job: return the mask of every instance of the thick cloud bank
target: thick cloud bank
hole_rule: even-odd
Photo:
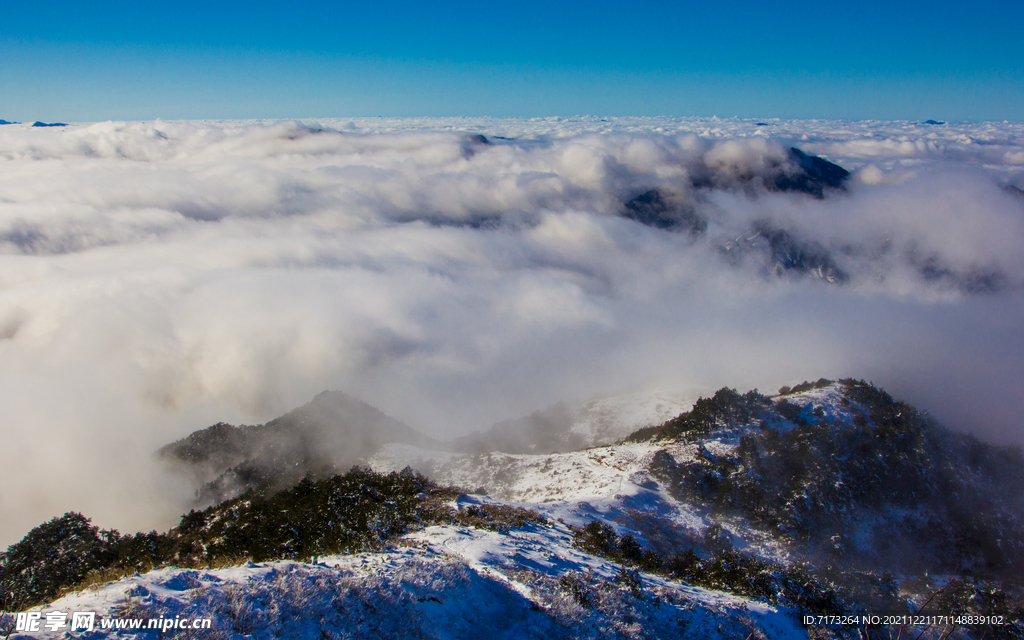
[[[149,454],[157,447],[216,421],[261,422],[307,401],[323,389],[343,389],[432,436],[450,437],[531,412],[553,402],[650,382],[704,389],[725,385],[766,390],[820,376],[869,378],[956,427],[1002,443],[1024,441],[1024,192],[1024,126],[848,122],[582,118],[529,120],[384,120],[255,123],[215,122],[106,123],[46,129],[14,124],[0,127],[0,380],[3,390],[0,460],[0,544],[7,545],[40,521],[69,510],[81,510],[104,526],[167,528],[189,489],[170,485]],[[840,187],[799,188],[807,161],[792,146],[852,170]]]

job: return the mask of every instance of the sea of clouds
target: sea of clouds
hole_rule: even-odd
[[[432,436],[456,436],[554,403],[649,383],[712,391],[722,385],[766,391],[819,376],[869,378],[951,426],[1003,444],[1024,441],[1024,124],[972,124],[585,117],[534,119],[362,119],[274,122],[113,122],[53,128],[0,126],[0,484],[0,546],[12,543],[34,525],[71,509],[123,530],[171,527],[190,496],[151,457],[157,447],[215,422],[258,423],[305,402],[324,389],[343,389]],[[792,145],[852,170],[843,190],[826,189],[823,198],[771,188],[773,177],[791,170]],[[626,203],[652,190],[694,226],[665,230],[629,219]],[[790,269],[793,255],[808,262]]]

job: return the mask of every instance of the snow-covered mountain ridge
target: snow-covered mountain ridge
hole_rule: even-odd
[[[906,567],[916,562],[953,571],[958,563],[982,575],[1011,575],[1024,569],[1024,538],[1021,534],[1023,504],[1018,492],[1024,485],[1020,449],[989,446],[973,438],[943,429],[922,413],[868,384],[850,380],[837,383],[823,380],[771,398],[752,392],[743,396],[725,388],[674,419],[639,431],[617,445],[559,454],[452,454],[390,444],[368,460],[372,467],[386,471],[411,466],[442,482],[507,500],[538,503],[638,495],[654,486],[681,521],[692,523],[694,504],[708,514],[704,526],[726,517],[748,532],[737,537],[746,539],[755,530],[824,561],[842,564],[851,554],[878,567]]]
[[[252,562],[225,569],[186,569],[169,567],[104,583],[93,589],[71,593],[34,612],[94,611],[103,620],[127,618],[213,618],[213,631],[174,630],[179,637],[344,637],[425,638],[475,637],[495,624],[504,638],[556,637],[561,638],[665,638],[688,632],[711,638],[728,638],[757,633],[766,638],[805,638],[794,610],[688,585],[657,575],[636,575],[636,582],[623,583],[624,568],[610,559],[589,553],[574,544],[574,533],[595,517],[594,506],[568,502],[544,505],[521,520],[522,507],[478,497],[460,496],[449,502],[434,502],[427,506],[454,514],[457,522],[420,527],[395,539],[388,535],[387,501],[368,525],[388,541],[378,552],[307,557],[313,546],[297,547],[307,561]],[[179,540],[199,530],[210,533],[208,552],[234,541],[256,542],[243,531],[278,509],[263,510],[263,516],[250,518],[256,499],[241,499],[186,517],[174,536]],[[283,521],[285,526],[316,531],[318,524],[302,516]],[[389,477],[432,491],[407,472]],[[373,474],[362,472],[358,492],[368,483],[385,490]],[[297,495],[316,493],[315,484],[297,488],[286,504],[295,504]],[[88,637],[116,637],[116,632],[98,631]],[[326,518],[322,509],[312,516],[314,520]],[[337,488],[330,496],[351,495]],[[57,632],[30,636],[63,637]],[[382,546],[377,536],[366,544]]]
[[[538,451],[569,451],[617,442],[643,426],[662,423],[686,410],[697,396],[656,386],[603,395],[572,403],[561,402],[534,413],[452,441],[439,441],[428,437],[342,392],[323,392],[303,406],[263,425],[241,426],[219,423],[160,448],[159,457],[189,479],[197,488],[196,506],[206,507],[237,496],[248,490],[272,491],[292,486],[303,477],[328,477],[371,458],[387,445],[416,446],[440,456],[444,451],[532,453]]]
[[[783,639],[807,637],[793,612],[750,600],[654,577],[646,577],[638,594],[615,583],[617,564],[576,550],[567,542],[571,534],[564,523],[551,527],[533,527],[504,534],[465,527],[433,526],[402,538],[401,545],[379,553],[318,557],[316,563],[285,560],[206,570],[166,568],[108,583],[98,588],[68,595],[37,611],[94,611],[107,618],[125,617],[175,619],[212,618],[212,631],[179,633],[178,637],[325,638],[478,638],[485,624],[492,638],[664,638],[687,634],[709,638],[758,637]],[[558,579],[569,574],[595,598],[590,606],[581,605]],[[42,632],[31,637],[63,637],[58,633]],[[108,637],[100,632],[89,637]]]
[[[866,383],[854,380],[822,381],[782,389],[776,398],[724,389],[696,404],[694,409],[660,425],[642,429],[615,445],[559,454],[438,454],[411,447],[387,446],[369,461],[380,470],[419,465],[441,481],[509,500],[541,504],[572,500],[598,518],[640,539],[645,547],[667,557],[686,545],[708,554],[728,548],[772,562],[809,563],[847,589],[893,596],[913,590],[899,585],[929,574],[956,576],[964,599],[984,603],[983,591],[1020,594],[1020,575],[1024,574],[1024,474],[1020,449],[994,446],[940,427],[925,414]]]
[[[212,616],[222,637],[471,637],[484,628],[505,630],[505,637],[779,637],[842,637],[858,630],[801,625],[801,613],[845,614],[892,609],[912,612],[926,603],[937,610],[1003,615],[1012,625],[961,627],[956,637],[1021,637],[1021,453],[947,431],[915,409],[864,382],[818,380],[769,396],[724,389],[697,401],[691,410],[613,444],[571,452],[543,454],[439,451],[407,444],[387,444],[365,461],[372,469],[299,484],[281,493],[255,492],[185,516],[170,533],[127,536],[91,529],[81,516],[43,524],[2,557],[4,589],[28,572],[50,577],[59,566],[39,562],[38,554],[94,558],[100,589],[66,595],[46,610],[92,607],[104,616]],[[142,574],[102,584],[135,566]],[[250,564],[229,569],[207,567],[246,559]],[[58,587],[76,584],[66,574]]]

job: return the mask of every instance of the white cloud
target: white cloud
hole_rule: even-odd
[[[158,446],[216,421],[257,422],[276,416],[327,388],[346,389],[432,435],[457,434],[552,403],[659,377],[680,385],[772,388],[821,376],[869,377],[952,423],[1002,441],[1021,441],[1022,307],[1024,206],[998,185],[1020,180],[1024,130],[1018,125],[919,126],[906,123],[774,122],[771,131],[740,120],[357,120],[334,123],[110,123],[43,130],[11,125],[0,128],[0,382],[5,390],[0,480],[17,491],[3,492],[1,545],[45,519],[74,508],[121,529],[172,525],[185,489],[159,490],[165,479],[148,456]],[[798,146],[856,170],[848,191],[819,198],[764,190],[786,159],[789,144],[806,135]],[[655,187],[708,223],[701,235],[655,229],[622,217],[625,202]],[[784,270],[778,261],[793,258],[831,264],[846,276],[844,284],[827,284],[807,270]],[[469,127],[492,138],[487,146],[464,135]]]

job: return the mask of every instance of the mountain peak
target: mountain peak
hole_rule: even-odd
[[[330,390],[319,393],[309,402],[263,424],[236,426],[221,422],[193,433],[160,449],[158,454],[186,473],[198,487],[197,502],[202,505],[212,504],[251,490],[275,491],[292,486],[308,474],[317,477],[333,475],[361,462],[386,444],[399,443],[433,447],[435,441],[383,413],[372,406],[341,391]]]

